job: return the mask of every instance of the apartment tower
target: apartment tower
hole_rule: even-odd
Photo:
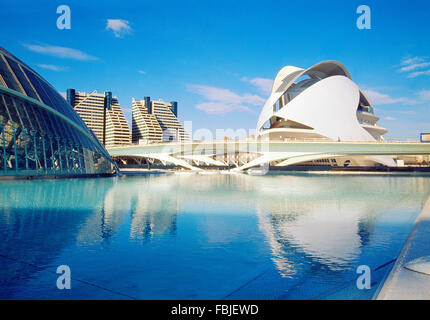
[[[107,147],[130,144],[131,142],[131,136],[129,127],[117,98],[112,96],[110,92],[98,93],[96,90],[90,93],[82,92],[77,92],[73,89],[67,89],[67,100],[73,107],[85,123],[95,134],[101,142],[105,141],[106,148]],[[105,99],[109,99],[110,103],[105,104]],[[107,107],[105,111],[105,106]]]
[[[150,97],[146,97],[142,100],[132,100],[132,143],[153,143],[171,141],[182,141],[189,140],[189,137],[184,128],[177,118],[177,102],[151,101]]]

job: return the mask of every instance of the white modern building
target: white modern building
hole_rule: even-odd
[[[244,171],[256,167],[262,169],[281,170],[294,166],[296,171],[298,165],[307,170],[312,166],[311,170],[326,170],[326,166],[335,167],[372,167],[381,166],[394,167],[401,164],[395,162],[394,158],[400,156],[426,156],[430,154],[430,145],[418,142],[384,141],[383,135],[388,131],[377,124],[379,120],[371,103],[364,93],[351,79],[349,72],[341,63],[334,61],[324,61],[308,69],[286,66],[279,71],[274,81],[272,91],[262,110],[257,122],[257,137],[236,141],[189,141],[178,139],[173,143],[143,144],[136,144],[129,146],[109,148],[110,154],[115,157],[127,157],[144,158],[153,163],[171,164],[193,170],[201,170],[205,166],[224,166],[236,171]],[[146,105],[153,106],[148,102],[133,102],[133,140],[138,141],[146,136],[158,137],[156,141],[169,141],[160,137],[160,131],[149,126],[149,114],[157,114],[157,110],[142,108]],[[139,131],[139,123],[144,119],[148,124]],[[139,108],[145,111],[138,117]],[[152,117],[155,128],[157,118]]]
[[[286,66],[279,71],[274,81],[271,94],[264,106],[258,120],[257,131],[259,139],[275,141],[382,141],[387,130],[378,125],[378,118],[371,103],[362,90],[352,81],[349,72],[342,63],[335,61],[326,61],[317,64],[308,69],[304,69],[292,66]],[[348,164],[361,166],[379,163],[391,166],[395,165],[393,159],[389,157],[340,157],[336,159],[315,159],[309,163],[341,165]]]

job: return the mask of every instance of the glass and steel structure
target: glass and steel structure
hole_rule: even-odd
[[[72,176],[113,174],[118,169],[103,146],[91,130],[89,130],[72,107],[53,87],[32,69],[0,46],[0,177],[11,176]]]

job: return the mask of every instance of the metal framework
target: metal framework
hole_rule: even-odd
[[[88,129],[70,105],[62,98],[58,92],[30,68],[14,57],[4,49],[0,48],[0,178],[6,176],[66,176],[102,174],[112,174],[118,168],[95,135]]]
[[[0,86],[0,175],[66,175],[108,173],[112,171],[111,164],[106,157],[96,145],[93,137],[71,121],[47,106],[41,106],[41,104],[26,97],[17,95]]]

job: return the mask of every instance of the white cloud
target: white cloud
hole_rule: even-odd
[[[121,38],[125,35],[131,33],[132,29],[130,25],[129,21],[121,19],[107,19],[106,30],[112,30],[113,32],[115,37],[120,38]]]
[[[411,72],[411,73],[408,74],[408,78],[414,78],[423,75],[430,75],[430,70],[412,72],[410,71],[412,71],[427,68],[430,66],[430,62],[426,61],[426,59],[422,57],[415,57],[411,58],[403,59],[400,64],[401,68],[398,70],[401,72]]]
[[[420,71],[414,72],[408,75],[408,78],[413,78],[423,75],[430,75],[430,70],[425,70],[427,71]]]
[[[425,61],[424,58],[420,57],[415,57],[411,58],[406,58],[401,61],[401,65],[404,66],[413,64],[420,63]]]
[[[98,60],[98,58],[87,54],[81,51],[76,49],[58,46],[44,45],[38,45],[24,44],[25,47],[31,51],[44,54],[66,59],[72,59],[84,61],[93,60]]]
[[[265,100],[261,97],[257,95],[248,94],[240,95],[228,89],[214,87],[202,85],[191,85],[187,87],[190,91],[198,94],[210,100],[217,101],[233,103],[239,104],[244,103],[250,104],[256,106],[264,104]]]
[[[384,120],[393,121],[397,119],[390,116],[386,116],[388,117],[384,117]]]
[[[228,113],[240,111],[252,112],[249,107],[242,105],[238,105],[222,102],[205,102],[196,105],[196,108],[205,112],[209,114],[220,115],[224,115]]]
[[[254,78],[250,79],[246,77],[242,77],[241,80],[241,81],[250,83],[251,84],[258,88],[260,91],[268,95],[271,93],[272,88],[273,84],[273,80],[272,79],[262,78]]]
[[[45,69],[53,71],[60,72],[68,70],[68,67],[62,66],[53,65],[47,64],[37,64],[37,66],[43,69]]]
[[[412,106],[413,105],[424,105],[430,103],[430,90],[422,90],[414,93],[412,98],[402,97],[391,97],[390,95],[376,91],[376,90],[369,89],[364,91],[365,93],[373,105],[388,105],[393,104],[408,105]],[[392,110],[389,112],[396,112],[400,114],[409,115],[413,115],[417,114],[417,110]],[[392,119],[384,118],[387,120],[396,120]],[[383,110],[379,110],[380,112],[384,112]]]
[[[142,70],[138,70],[138,73],[142,74],[146,74],[146,72]]]
[[[242,111],[253,112],[249,106],[261,106],[265,103],[265,99],[257,95],[247,94],[240,95],[228,89],[214,87],[202,85],[189,85],[187,87],[189,91],[199,95],[211,101],[198,104],[196,108],[210,114],[214,114],[223,115],[230,112]]]
[[[418,69],[425,68],[429,66],[430,66],[430,62],[424,62],[422,63],[411,64],[406,66],[405,66],[400,69],[400,72],[404,72],[411,71]]]
[[[365,90],[365,95],[369,98],[371,103],[375,105],[391,104],[398,103],[410,105],[420,103],[415,99],[406,98],[404,97],[394,98],[387,94],[381,93],[374,90],[368,89],[369,90]]]

